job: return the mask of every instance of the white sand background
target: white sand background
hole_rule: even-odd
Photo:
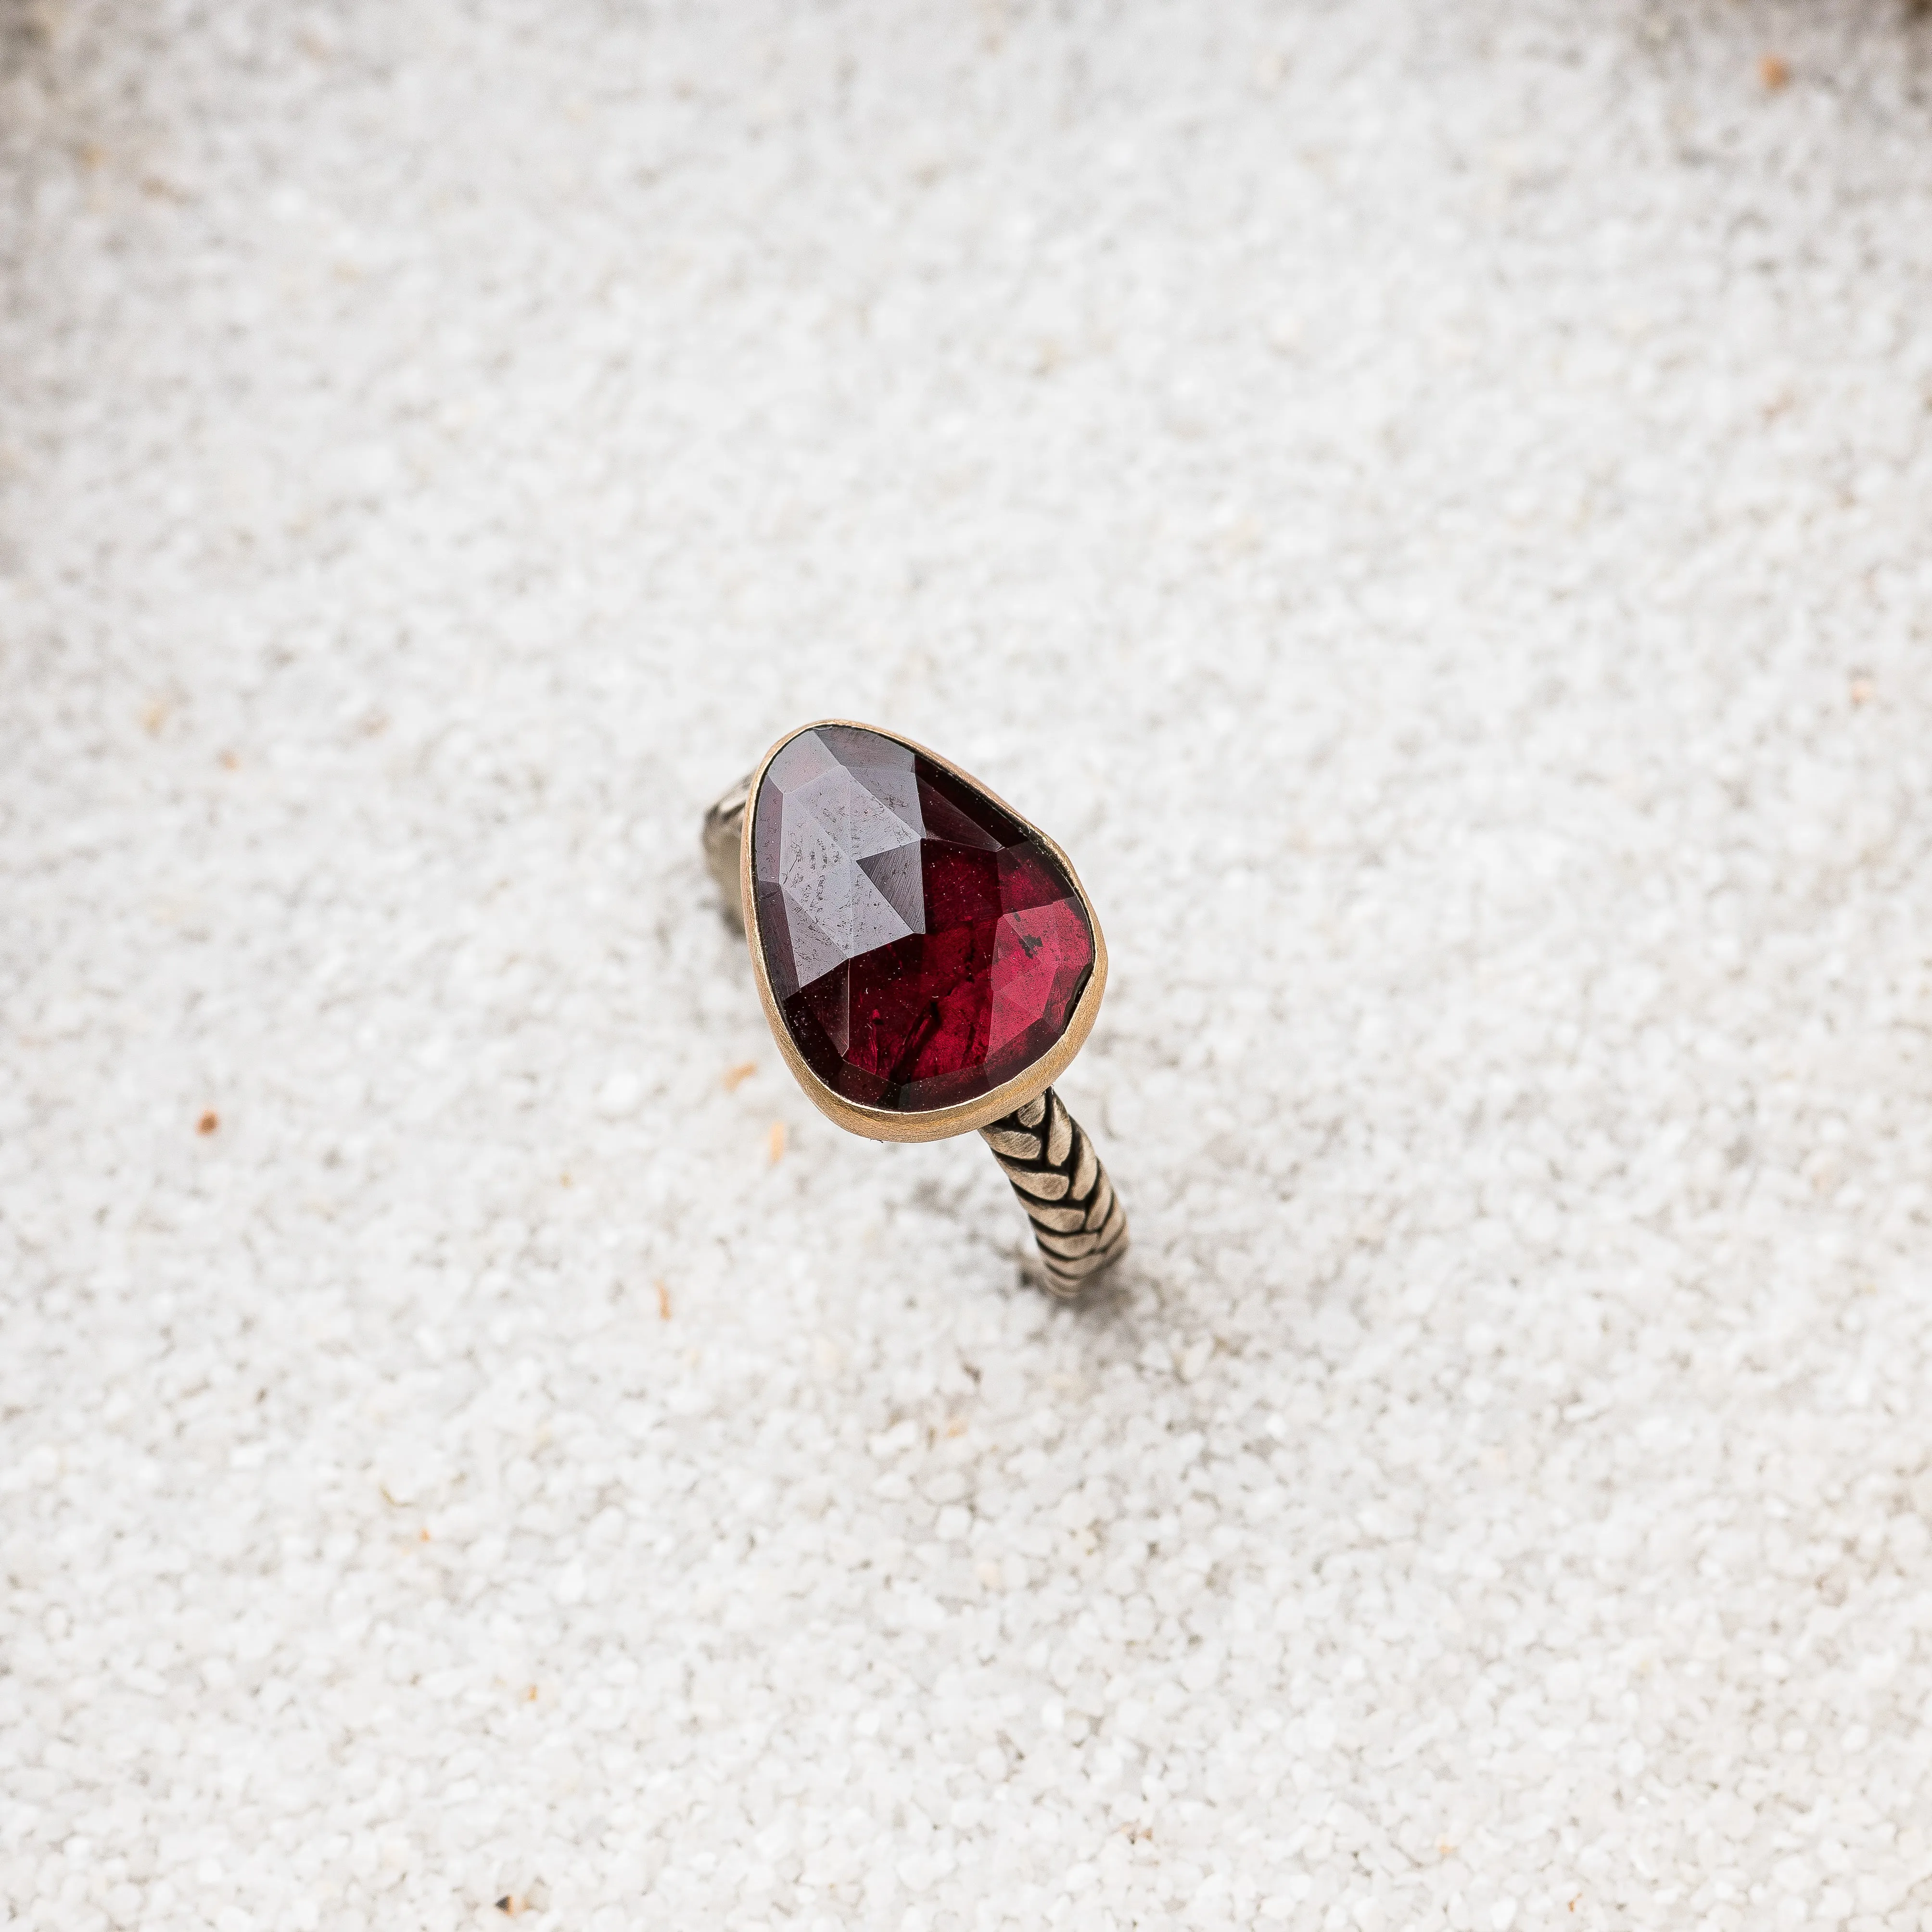
[[[1359,4],[0,4],[0,1920],[37,1928],[1917,1928],[1932,1912],[1932,19],[1883,1],[1359,0]],[[977,1142],[882,1148],[824,1124],[784,1075],[700,865],[698,814],[782,729],[836,712],[938,743],[1063,839],[1106,919],[1118,976],[1065,1096],[1101,1138],[1137,1231],[1116,1293],[1072,1312],[1020,1283],[1024,1224]]]

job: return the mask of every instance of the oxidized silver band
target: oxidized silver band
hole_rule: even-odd
[[[1090,1140],[1048,1083],[1054,1068],[1042,1062],[1040,1086],[1000,1117],[940,1126],[942,1134],[976,1128],[992,1150],[1030,1219],[1047,1288],[1059,1297],[1076,1296],[1125,1252],[1129,1241],[1126,1214]],[[727,918],[746,934],[755,963],[760,962],[760,937],[746,925],[752,899],[751,862],[744,848],[748,812],[764,766],[722,794],[704,815],[702,848]],[[882,1138],[938,1138],[919,1126],[877,1124],[869,1109],[844,1107],[828,1097],[786,1038],[760,965],[761,986],[774,1033],[795,1076],[821,1108],[852,1130]],[[866,1113],[862,1124],[850,1117]]]
[[[1126,1214],[1090,1140],[1051,1087],[1043,1094],[980,1132],[988,1142],[1030,1220],[1048,1287],[1058,1295],[1073,1296],[1125,1252],[1128,1240]]]

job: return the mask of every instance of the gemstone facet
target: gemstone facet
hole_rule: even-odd
[[[817,1076],[848,1101],[900,1112],[922,1112],[979,1097],[1024,1070],[1065,1033],[1093,970],[1095,939],[1077,889],[1052,849],[985,794],[899,742],[863,728],[823,724],[790,739],[766,766],[750,812],[757,933],[770,986],[794,1045]]]

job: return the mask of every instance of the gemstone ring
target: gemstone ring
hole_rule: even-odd
[[[1052,1088],[1092,1030],[1107,978],[1107,951],[1092,905],[1061,848],[956,765],[905,738],[844,720],[808,724],[788,734],[706,814],[703,847],[730,916],[742,926],[767,1020],[785,1063],[812,1102],[842,1128],[878,1140],[924,1142],[976,1130],[992,1148],[1030,1219],[1050,1290],[1076,1295],[1126,1249],[1126,1216],[1090,1141]]]

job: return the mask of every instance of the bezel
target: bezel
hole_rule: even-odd
[[[820,1111],[845,1130],[880,1142],[920,1142],[950,1138],[990,1124],[1025,1103],[1059,1078],[1083,1046],[1096,1018],[1108,974],[1108,952],[1098,916],[1070,859],[1058,843],[958,764],[900,733],[843,717],[814,720],[786,733],[767,750],[750,777],[739,853],[740,903],[754,977],[769,1026],[789,1071]],[[1061,865],[1077,894],[1093,936],[1095,956],[1087,984],[1062,1035],[1052,1047],[1013,1077],[978,1098],[920,1112],[902,1112],[855,1103],[834,1091],[806,1062],[793,1040],[770,983],[758,922],[754,877],[754,821],[761,782],[772,759],[796,736],[836,725],[870,732],[922,756],[992,800],[1045,845]]]

